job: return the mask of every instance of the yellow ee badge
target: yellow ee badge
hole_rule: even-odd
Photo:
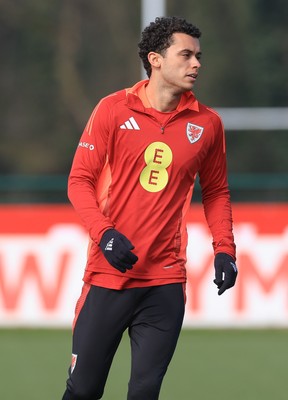
[[[142,171],[139,179],[141,184],[144,189],[150,192],[158,192],[165,188],[168,182],[169,178],[167,170],[171,163],[173,158],[172,151],[168,145],[162,142],[154,142],[149,145],[145,151],[144,156],[146,167]]]

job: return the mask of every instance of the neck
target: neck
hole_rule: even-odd
[[[176,93],[178,94],[173,93],[171,89],[165,87],[151,79],[146,87],[146,95],[151,107],[161,112],[170,112],[176,110],[181,98],[181,93]]]

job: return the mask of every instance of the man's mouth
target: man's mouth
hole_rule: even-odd
[[[196,80],[198,75],[197,73],[194,73],[186,75]]]

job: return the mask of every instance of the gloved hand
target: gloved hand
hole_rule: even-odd
[[[226,291],[229,288],[233,287],[236,281],[237,276],[238,272],[234,259],[229,255],[225,253],[217,253],[214,260],[215,274],[215,278],[213,282],[216,284],[219,290],[217,295],[220,295]],[[224,279],[222,278],[224,273]]]
[[[135,254],[130,251],[134,249],[134,247],[130,241],[121,233],[114,229],[110,229],[105,231],[100,241],[100,247],[105,257],[110,264],[115,268],[124,274],[127,270],[131,270],[134,264],[137,262],[138,258]]]

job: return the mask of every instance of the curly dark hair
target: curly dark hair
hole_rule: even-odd
[[[173,42],[172,37],[173,33],[184,33],[191,36],[195,38],[200,38],[201,34],[200,30],[195,26],[193,24],[189,23],[183,18],[172,16],[174,17],[158,17],[145,28],[142,33],[141,40],[138,45],[139,49],[139,55],[142,61],[148,77],[150,78],[151,74],[151,66],[148,60],[148,56],[149,52],[156,52],[164,56],[166,50],[170,47]]]

